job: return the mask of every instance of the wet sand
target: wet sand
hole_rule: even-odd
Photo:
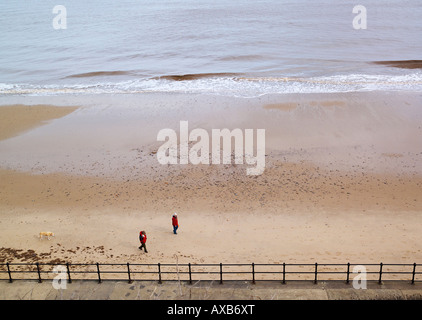
[[[150,136],[137,136],[132,117],[115,117],[111,133],[122,139],[114,141],[99,140],[104,122],[95,123],[88,107],[21,136],[0,143],[2,167],[0,171],[1,261],[90,262],[116,262],[175,263],[177,257],[179,262],[204,263],[315,263],[380,263],[411,263],[421,261],[422,221],[422,177],[420,163],[422,152],[414,142],[421,138],[421,132],[417,125],[417,117],[395,117],[387,113],[383,117],[373,111],[347,118],[347,123],[359,129],[374,125],[352,136],[345,134],[353,131],[341,121],[350,106],[349,99],[355,104],[353,111],[364,109],[354,96],[335,97],[292,100],[262,99],[240,108],[249,111],[235,120],[207,117],[207,110],[202,110],[202,118],[191,114],[189,120],[204,127],[219,123],[267,128],[266,170],[259,176],[246,176],[245,165],[206,165],[162,166],[156,162],[157,143],[153,141],[157,128],[170,126],[169,122],[145,125]],[[147,230],[149,254],[138,251],[138,230]],[[178,235],[172,233],[171,214],[178,212],[180,225]],[[39,231],[52,231],[57,235],[50,240],[38,240]],[[328,124],[326,115],[336,118],[329,130],[323,132],[321,124]],[[294,128],[287,117],[295,117],[303,125]],[[63,145],[61,150],[50,138],[51,131]],[[397,140],[382,141],[386,134],[395,136]],[[25,160],[21,148],[33,151]],[[98,141],[103,141],[106,147],[97,149]],[[322,139],[330,134],[331,140]]]
[[[17,135],[46,123],[54,119],[62,117],[76,110],[76,107],[58,107],[47,105],[37,105],[33,106],[21,105],[0,106],[0,140],[6,139]]]

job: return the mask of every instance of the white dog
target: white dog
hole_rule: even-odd
[[[54,237],[55,236],[53,232],[41,232],[39,233],[39,237],[41,240],[43,236],[47,236],[48,240],[50,240],[50,237]]]

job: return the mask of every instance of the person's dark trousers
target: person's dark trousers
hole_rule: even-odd
[[[174,234],[177,234],[177,232],[176,232],[178,228],[178,226],[173,226],[174,231],[173,229]]]
[[[141,251],[143,247],[144,249],[146,254],[148,252],[146,248],[146,244],[144,243],[145,244],[141,244],[141,246],[139,248]]]

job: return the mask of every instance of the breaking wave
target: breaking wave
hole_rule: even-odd
[[[116,82],[106,81],[72,84],[37,85],[31,84],[0,84],[0,95],[48,95],[71,94],[106,94],[111,93],[124,94],[154,92],[173,93],[192,93],[215,94],[231,96],[252,97],[268,94],[301,93],[327,93],[361,91],[411,91],[422,92],[422,73],[418,71],[412,74],[400,75],[378,75],[356,74],[338,75],[315,77],[263,77],[229,73],[188,74],[184,75],[170,75],[148,78],[137,78]],[[97,72],[78,75],[72,77],[93,77],[106,74],[104,72]],[[116,75],[116,72],[111,72],[111,75]]]

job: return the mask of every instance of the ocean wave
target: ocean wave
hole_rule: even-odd
[[[259,77],[228,73],[218,73],[178,75],[171,75],[148,78],[138,78],[116,82],[105,82],[70,84],[41,85],[19,84],[0,84],[0,95],[48,95],[71,94],[106,94],[111,93],[122,94],[156,92],[171,93],[193,93],[216,94],[229,96],[254,97],[266,94],[311,93],[327,93],[361,91],[375,91],[379,90],[390,91],[407,91],[422,92],[422,72],[417,72],[412,74],[400,75],[377,75],[357,74],[337,75],[305,78],[301,77]]]
[[[390,67],[408,69],[422,69],[422,60],[398,60],[396,61],[374,61],[373,63]]]
[[[264,57],[260,55],[228,55],[230,56],[226,56],[216,59],[218,61],[257,61],[261,61],[266,57]]]
[[[152,78],[153,79],[162,79],[166,80],[183,81],[187,81],[198,80],[200,79],[222,77],[220,78],[229,77],[234,77],[240,75],[237,73],[201,73],[197,74],[193,74],[175,75],[165,75]]]
[[[131,75],[134,73],[130,71],[93,71],[95,72],[91,72],[75,74],[65,77],[66,78],[91,78],[95,77],[114,76],[118,76]]]

